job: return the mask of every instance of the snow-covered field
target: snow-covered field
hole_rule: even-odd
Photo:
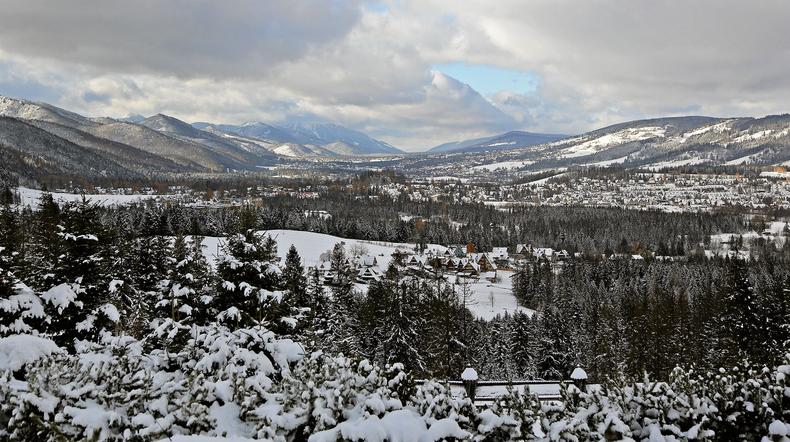
[[[88,201],[105,206],[131,204],[150,199],[167,198],[176,198],[176,195],[158,195],[138,194],[126,195],[104,194],[84,194],[84,196]],[[38,207],[41,196],[44,192],[40,190],[23,187],[19,187],[18,192],[20,196],[22,206]],[[54,200],[59,203],[74,202],[82,201],[83,195],[81,194],[51,192]]]
[[[499,271],[498,274],[500,278],[500,282],[492,283],[483,279],[473,282],[468,283],[472,294],[471,298],[467,301],[467,306],[478,319],[490,320],[498,315],[502,315],[506,313],[511,314],[517,312],[522,312],[532,315],[534,311],[522,306],[519,306],[517,300],[512,293],[512,281],[511,277],[514,272],[506,271]],[[459,293],[463,290],[463,285],[458,285],[457,289]]]
[[[696,157],[692,157],[694,158],[683,159],[661,162],[654,163],[646,167],[652,171],[656,171],[669,168],[702,164],[707,162],[707,160]]]
[[[775,178],[783,178],[790,179],[790,172],[778,172],[764,171],[762,172],[761,172],[760,176],[764,177]],[[787,165],[790,165],[790,162],[788,162]]]
[[[499,169],[515,169],[529,165],[534,164],[534,161],[505,161],[495,163],[476,166],[472,167],[473,170],[482,170],[493,171]]]
[[[755,157],[760,155],[759,151],[758,153],[745,156],[733,159],[724,163],[726,165],[738,165],[747,164],[753,161]]]
[[[639,127],[637,128],[629,128],[613,133],[600,136],[564,149],[561,156],[565,158],[571,158],[589,155],[596,153],[607,147],[624,144],[631,142],[646,140],[652,138],[665,137],[666,129],[662,127]],[[568,144],[568,142],[574,140],[566,140],[563,144]]]
[[[540,186],[544,185],[550,180],[555,178],[559,178],[567,173],[558,173],[560,174],[550,176],[548,177],[533,181],[528,182],[523,184],[523,186]],[[565,169],[563,168],[559,168],[561,169],[556,169],[559,171]]]
[[[295,246],[306,267],[315,266],[320,263],[322,254],[332,249],[336,243],[344,242],[347,254],[361,251],[365,254],[375,256],[379,270],[385,271],[392,259],[392,253],[396,250],[414,251],[415,245],[406,243],[394,243],[347,239],[325,234],[291,230],[270,230],[265,232],[277,241],[277,256],[283,261],[291,245]],[[512,313],[518,310],[531,314],[532,310],[519,306],[512,292],[511,272],[499,271],[500,282],[491,283],[483,279],[468,282],[472,294],[467,306],[478,318],[489,320],[499,314]],[[216,257],[222,253],[223,237],[205,237],[203,241],[204,253],[210,263],[216,262]],[[428,248],[440,253],[445,251],[446,247],[429,243]],[[358,288],[363,290],[367,287],[360,284]],[[460,293],[462,285],[456,285]]]
[[[628,155],[622,157],[609,160],[607,160],[596,162],[586,164],[587,166],[600,167],[607,167],[616,164],[622,164],[628,159]]]
[[[710,246],[712,253],[723,256],[729,252],[732,248],[730,241],[738,236],[742,239],[745,246],[750,242],[759,239],[763,239],[767,241],[772,241],[778,247],[783,247],[788,238],[784,234],[787,223],[783,221],[772,221],[766,228],[764,232],[758,232],[754,231],[746,232],[740,235],[732,233],[724,233],[711,235]]]

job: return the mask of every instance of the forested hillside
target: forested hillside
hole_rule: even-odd
[[[328,255],[337,277],[328,285],[306,269],[294,248],[282,263],[276,259],[274,240],[261,232],[277,219],[268,208],[245,207],[217,210],[157,206],[99,207],[86,202],[57,205],[45,193],[37,211],[17,210],[7,189],[0,214],[0,336],[4,438],[34,439],[94,437],[154,440],[176,434],[222,434],[232,424],[232,434],[290,440],[317,440],[395,438],[400,425],[436,438],[535,439],[672,436],[681,438],[752,439],[778,432],[790,409],[786,385],[790,276],[786,252],[768,249],[759,261],[699,259],[687,262],[619,261],[580,255],[558,272],[539,262],[515,271],[514,294],[538,312],[476,321],[466,307],[463,293],[442,281],[413,276],[395,259],[382,280],[372,283],[365,294],[356,290],[341,246]],[[559,407],[546,407],[528,395],[507,395],[488,408],[474,407],[468,398],[454,398],[441,380],[457,379],[465,366],[475,366],[483,379],[565,379],[579,365],[604,389],[582,392],[569,385]],[[209,263],[197,237],[201,230],[229,238],[217,263]],[[580,229],[596,243],[605,239],[597,229]],[[717,218],[697,219],[700,231],[710,228]],[[667,215],[666,222],[684,224],[682,215]],[[638,383],[646,376],[661,383]],[[437,379],[423,384],[413,379]]]

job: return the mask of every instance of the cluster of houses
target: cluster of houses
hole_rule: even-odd
[[[354,269],[356,273],[356,282],[367,284],[381,279],[383,274],[379,266],[379,262],[375,255],[358,255],[348,259],[347,265]],[[337,278],[337,270],[332,265],[330,261],[322,261],[316,267],[322,282],[330,284]]]
[[[465,245],[453,245],[442,248],[430,248],[423,253],[418,253],[413,250],[397,248],[392,255],[406,273],[427,277],[444,277],[454,275],[457,279],[478,280],[483,279],[493,282],[497,280],[497,271],[502,270],[507,271],[531,261],[544,261],[557,265],[569,258],[570,254],[564,250],[555,250],[551,248],[538,248],[525,244],[518,244],[515,248],[515,253],[510,253],[507,247],[495,247],[489,252],[477,252],[473,243]],[[347,264],[355,270],[357,282],[365,284],[381,279],[384,271],[379,265],[379,259],[371,255],[359,255],[348,258]],[[331,284],[338,274],[329,261],[323,261],[315,267],[324,282]]]

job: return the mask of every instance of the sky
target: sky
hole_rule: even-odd
[[[406,150],[419,151],[444,142],[480,137],[512,130],[573,134],[628,120],[673,115],[757,116],[790,112],[790,1],[698,0],[687,2],[664,0],[463,0],[321,0],[223,0],[78,0],[72,1],[4,0],[0,23],[0,94],[47,102],[91,116],[150,115],[161,112],[192,122],[239,123],[256,120],[275,124],[303,120],[327,120],[359,130]]]

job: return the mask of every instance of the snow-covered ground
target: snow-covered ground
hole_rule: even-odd
[[[586,164],[587,166],[600,167],[607,167],[616,164],[622,164],[628,159],[628,155],[622,157],[609,160],[607,160],[596,162]]]
[[[468,301],[466,305],[478,319],[490,320],[498,315],[502,315],[506,313],[512,314],[518,311],[532,315],[534,311],[519,305],[517,300],[512,292],[512,281],[511,277],[514,272],[506,271],[497,271],[500,281],[493,283],[483,279],[478,281],[468,282],[471,293],[471,297]],[[463,289],[463,280],[460,284],[456,285],[458,293],[462,293]],[[453,277],[450,282],[455,282]]]
[[[534,164],[534,161],[505,161],[495,163],[476,166],[472,167],[473,170],[482,170],[493,171],[499,169],[515,169],[529,165]]]
[[[549,180],[560,177],[566,174],[567,173],[558,173],[560,174],[550,176],[548,177],[533,181],[522,184],[525,186],[541,186],[546,184]],[[563,169],[559,169],[557,170],[561,170]]]
[[[631,142],[646,140],[652,138],[665,137],[666,129],[662,127],[639,127],[637,128],[627,128],[614,133],[603,135],[599,137],[591,139],[582,143],[574,145],[563,150],[561,157],[567,158],[571,158],[589,155],[596,153],[607,147],[624,144]]]
[[[729,166],[730,165],[739,165],[751,163],[754,159],[754,158],[758,156],[762,153],[760,152],[757,153],[733,159],[724,163],[724,164]]]
[[[210,436],[188,435],[190,436],[182,435],[176,435],[171,438],[163,439],[158,442],[253,442],[254,439],[245,438],[241,437],[216,437]]]
[[[396,250],[414,251],[415,245],[407,243],[394,243],[348,239],[325,234],[291,230],[270,230],[265,232],[277,241],[277,256],[283,261],[291,245],[295,246],[306,267],[315,266],[321,262],[321,255],[332,249],[336,243],[344,242],[347,253],[361,252],[376,257],[378,270],[385,271],[392,259],[392,253]],[[520,306],[512,293],[511,272],[499,271],[500,281],[496,283],[491,283],[483,279],[467,282],[472,294],[466,306],[479,318],[489,320],[499,314],[512,313],[518,310],[531,314],[532,310]],[[222,252],[223,237],[205,237],[203,241],[204,254],[211,264]],[[429,243],[428,248],[441,253],[445,251],[446,247]],[[463,287],[459,284],[455,286],[460,293]],[[363,290],[367,287],[360,284],[358,288]],[[452,277],[449,282],[454,283]]]
[[[784,234],[787,223],[783,221],[772,221],[766,227],[765,231],[761,232],[752,231],[743,233],[739,235],[732,233],[724,233],[711,235],[710,244],[711,254],[716,254],[724,257],[732,248],[730,241],[740,236],[744,245],[743,248],[748,248],[750,242],[759,239],[763,239],[767,241],[771,241],[779,248],[783,247],[788,238]],[[748,250],[742,250],[743,253],[748,253]]]
[[[669,168],[702,164],[708,161],[702,158],[695,157],[691,158],[683,159],[654,163],[646,167],[652,171],[656,171]]]
[[[90,202],[105,206],[131,204],[150,199],[167,198],[176,198],[176,195],[158,195],[138,194],[126,195],[104,194],[84,194],[84,197]],[[19,187],[18,192],[20,196],[22,206],[38,207],[41,196],[44,192],[40,190],[23,187]],[[54,200],[59,203],[74,202],[82,201],[83,194],[51,192]]]
[[[783,178],[790,179],[790,172],[780,172],[764,171],[762,172],[761,172],[760,176],[764,177],[775,178]],[[786,165],[790,165],[789,161]]]

